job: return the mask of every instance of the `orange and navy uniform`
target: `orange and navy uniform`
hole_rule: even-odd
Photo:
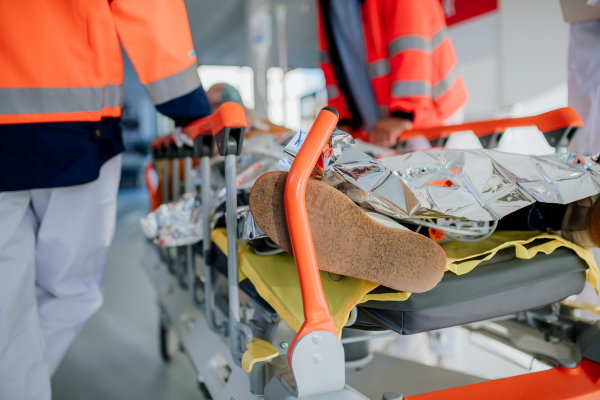
[[[97,178],[101,164],[124,150],[119,123],[122,103],[123,63],[120,45],[129,56],[141,82],[159,111],[175,120],[179,126],[210,114],[210,108],[198,76],[196,59],[183,0],[69,0],[57,1],[20,0],[0,2],[0,191],[70,186],[90,182]]]
[[[365,0],[360,2],[360,9],[367,62],[366,66],[380,118],[395,116],[410,117],[415,127],[439,125],[462,107],[468,98],[463,82],[456,69],[456,56],[448,34],[444,16],[439,0]],[[325,76],[329,105],[337,109],[340,114],[340,119],[352,124],[356,130],[360,129],[360,118],[350,90],[339,58],[336,54],[335,43],[329,28],[328,11],[332,0],[321,0],[317,12],[318,49],[320,53],[320,66]]]

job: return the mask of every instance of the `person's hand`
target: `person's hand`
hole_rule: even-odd
[[[348,124],[347,124],[342,123],[337,125],[337,129],[338,129],[347,133],[349,133],[353,131],[352,126]]]
[[[393,147],[397,143],[399,135],[404,131],[412,128],[412,122],[406,119],[394,117],[387,117],[376,122],[372,127],[369,133],[370,135],[370,142],[376,145],[387,147]]]
[[[181,127],[176,127],[173,132],[172,136],[177,147],[180,148],[184,145],[191,146],[189,147],[194,147],[194,143],[192,139],[188,136],[184,134]]]

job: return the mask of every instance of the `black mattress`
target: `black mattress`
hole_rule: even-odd
[[[446,272],[441,282],[429,292],[411,295],[407,301],[369,301],[358,306],[357,319],[351,328],[370,330],[393,330],[400,334],[407,335],[476,322],[537,308],[562,300],[571,295],[581,293],[586,282],[585,272],[587,268],[586,263],[571,250],[566,248],[557,248],[550,256],[540,252],[530,260],[516,259],[514,247],[500,251],[490,260],[481,263],[469,273],[461,276]],[[226,275],[227,269],[227,258],[217,246],[213,246],[215,252],[213,266]],[[247,279],[240,283],[240,288],[250,296],[268,306],[260,297],[251,282]],[[389,293],[393,290],[380,286],[371,293]]]

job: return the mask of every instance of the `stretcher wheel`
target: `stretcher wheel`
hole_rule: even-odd
[[[193,293],[195,305],[201,307],[204,303],[204,285],[202,281],[198,275],[196,275],[195,274],[193,286],[194,284],[194,289]]]
[[[176,258],[177,257],[172,254],[171,248],[167,248],[167,264],[169,272],[173,275],[176,275],[177,272],[176,267],[177,265]]]
[[[187,274],[187,266],[184,262],[180,262],[180,263],[177,274],[177,280],[179,285],[182,289],[186,290],[188,289]]]
[[[204,399],[208,400],[212,400],[213,399],[207,387],[204,382],[200,381],[199,382],[199,389],[202,394]]]
[[[174,356],[179,350],[179,341],[176,334],[174,330],[162,323],[160,323],[159,336],[160,355],[164,362],[167,363],[171,362]]]

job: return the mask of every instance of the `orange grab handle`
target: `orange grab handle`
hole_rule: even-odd
[[[293,163],[289,172],[285,188],[284,200],[289,232],[300,283],[305,320],[291,344],[288,354],[288,363],[291,369],[290,357],[293,347],[298,339],[312,331],[319,330],[327,331],[337,335],[333,320],[329,312],[322,286],[307,213],[305,200],[306,186],[310,175],[326,143],[337,123],[338,119],[337,110],[327,107],[320,111]]]
[[[189,124],[182,129],[183,133],[190,137],[193,141],[198,135],[209,134],[217,135],[225,127],[247,127],[244,110],[241,105],[233,102],[228,102],[223,104],[212,114]]]
[[[590,400],[600,398],[600,365],[588,359],[583,359],[574,369],[559,367],[548,370],[499,379],[412,396],[405,397],[406,400],[473,400],[486,399],[490,400],[517,399],[523,400],[528,399]]]
[[[472,131],[479,137],[498,132],[502,132],[508,128],[528,126],[535,126],[542,132],[548,132],[567,127],[572,126],[578,127],[584,125],[576,111],[569,107],[565,107],[534,116],[515,118],[509,118],[493,120],[475,121],[457,125],[439,126],[424,128],[420,128],[404,131],[398,138],[398,140],[407,140],[414,137],[423,135],[430,141],[441,137],[445,137],[455,132],[464,131]],[[360,133],[354,137],[362,140],[369,141],[369,135],[366,133]]]
[[[154,211],[158,207],[157,194],[157,189],[152,178],[154,173],[156,173],[151,161],[146,166],[144,170],[144,174],[147,192],[148,192],[149,198],[150,211]]]

